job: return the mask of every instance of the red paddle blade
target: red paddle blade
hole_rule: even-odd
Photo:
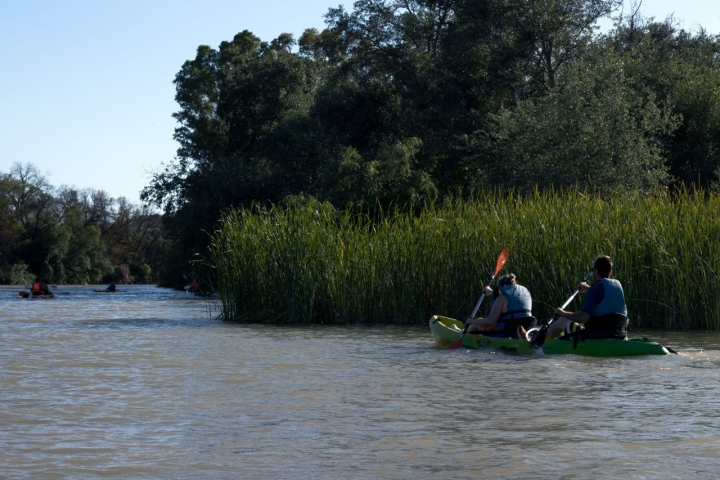
[[[29,293],[24,291],[20,291],[19,294],[21,296],[25,298],[27,298],[29,295]]]
[[[510,253],[508,248],[504,248],[501,252],[497,260],[496,267],[493,275],[497,275],[504,265],[508,259]]]

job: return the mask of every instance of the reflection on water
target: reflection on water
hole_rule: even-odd
[[[602,359],[569,356],[532,358],[490,352],[435,349],[428,327],[406,328],[277,327],[229,325],[213,320],[212,305],[185,293],[139,286],[117,294],[96,294],[88,287],[60,287],[56,300],[23,300],[15,288],[1,287],[0,292],[0,464],[3,477],[29,477],[274,478],[512,478],[534,476],[594,478],[714,478],[719,467],[720,334],[639,332],[682,352],[678,356]]]

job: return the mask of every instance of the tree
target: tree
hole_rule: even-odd
[[[623,56],[627,73],[635,85],[641,85],[653,91],[657,99],[665,103],[681,121],[676,129],[664,139],[663,148],[666,158],[666,164],[675,181],[689,187],[709,188],[719,179],[720,159],[720,37],[714,37],[701,30],[693,33],[678,29],[671,21],[657,22],[642,18],[636,10],[632,15],[619,21],[614,31],[603,40],[607,46]]]
[[[340,155],[336,168],[335,181],[331,184],[328,196],[336,204],[360,207],[367,210],[373,210],[378,204],[385,206],[392,204],[409,207],[426,207],[437,195],[437,191],[430,177],[417,167],[417,154],[422,146],[419,139],[413,138],[383,148],[373,160],[366,160],[353,148],[348,149]]]
[[[8,174],[1,174],[0,179],[0,283],[24,283],[30,280],[30,274],[27,270],[27,265],[22,262],[18,255],[17,248],[24,231],[22,223],[14,214],[12,203],[13,198],[12,193],[17,190],[14,178]]]
[[[635,89],[631,79],[625,74],[622,57],[605,52],[601,55],[579,62],[565,75],[563,86],[544,97],[523,103],[518,109],[500,111],[496,118],[495,138],[483,147],[482,138],[478,139],[479,162],[490,171],[496,184],[511,188],[530,189],[535,187],[588,188],[607,194],[622,194],[627,192],[652,191],[665,185],[668,179],[661,152],[663,136],[671,134],[677,125],[678,118],[657,103],[653,91]],[[489,151],[491,161],[484,157]]]
[[[56,283],[77,283],[98,282],[113,272],[113,265],[127,264],[130,272],[137,272],[136,281],[150,282],[156,279],[164,242],[160,216],[146,208],[141,210],[129,203],[125,198],[113,199],[104,191],[91,189],[79,190],[65,186],[55,190],[33,164],[19,164],[14,164],[9,174],[0,174],[0,282],[25,284],[38,276]]]
[[[439,196],[469,196],[474,191],[491,188],[589,188],[605,194],[666,188],[675,181],[713,188],[720,173],[720,112],[717,38],[680,32],[668,24],[620,21],[609,35],[594,36],[597,20],[613,12],[620,0],[358,0],[350,12],[341,7],[328,10],[326,30],[305,30],[298,43],[286,33],[267,43],[245,30],[215,49],[200,45],[194,59],[184,63],[175,80],[179,107],[175,137],[180,144],[176,159],[154,175],[141,198],[164,209],[163,223],[169,235],[163,285],[179,284],[191,268],[189,259],[207,257],[209,238],[226,208],[310,197],[341,207],[370,209],[391,204],[422,208]],[[119,214],[97,222],[105,239],[132,227],[132,217]],[[127,251],[125,244],[117,241],[111,251]]]
[[[269,43],[263,42],[246,30],[235,36],[231,42],[222,42],[218,50],[205,46],[199,47],[195,59],[185,63],[175,79],[180,110],[175,116],[179,123],[174,136],[180,144],[177,161],[166,166],[164,170],[154,175],[151,183],[142,193],[143,200],[165,208],[165,228],[172,237],[171,247],[178,252],[170,256],[179,259],[172,268],[166,269],[166,284],[182,282],[181,273],[189,268],[187,262],[193,254],[205,254],[209,240],[207,233],[212,231],[223,210],[233,205],[249,205],[255,201],[280,201],[279,192],[275,190],[278,176],[284,175],[272,156],[267,156],[261,141],[299,105],[306,105],[313,94],[317,79],[312,60],[292,53],[294,39],[286,33]]]
[[[27,264],[29,270],[38,274],[47,273],[47,266],[49,259],[49,251],[47,243],[52,237],[53,221],[53,213],[52,208],[54,200],[50,192],[51,188],[45,176],[31,163],[26,164],[14,163],[10,171],[7,193],[10,209],[14,218],[22,225],[22,233],[15,246],[15,255]]]
[[[456,10],[457,21],[449,43],[453,48],[453,57],[458,59],[468,75],[476,77],[480,84],[493,90],[499,87],[506,89],[516,107],[524,99],[544,94],[557,86],[557,78],[563,68],[575,59],[580,58],[591,41],[598,19],[609,15],[621,2],[617,0],[458,0]]]
[[[59,283],[80,284],[99,283],[103,276],[113,271],[112,265],[105,256],[106,247],[102,241],[100,228],[95,225],[85,226],[82,211],[77,207],[71,207],[68,211],[63,223],[56,227],[54,232],[50,258],[48,262],[49,271],[46,276]]]

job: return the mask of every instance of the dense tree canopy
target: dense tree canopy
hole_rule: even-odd
[[[460,197],[488,189],[580,188],[606,195],[655,191],[682,185],[716,189],[720,164],[720,39],[703,31],[686,32],[671,23],[644,19],[635,12],[616,20],[614,29],[599,36],[596,21],[617,11],[619,0],[358,0],[351,11],[329,8],[325,31],[307,30],[297,41],[287,34],[265,43],[246,30],[216,48],[200,46],[194,59],[185,62],[176,77],[178,157],[155,175],[142,198],[164,208],[166,225],[173,245],[166,284],[174,282],[193,254],[203,255],[221,212],[229,207],[279,203],[287,199],[313,197],[343,208],[375,209],[392,203],[417,209],[447,195]]]
[[[53,188],[34,165],[15,163],[7,174],[0,172],[0,284],[27,284],[37,277],[45,278],[53,283],[81,284],[113,281],[117,283],[150,283],[157,280],[164,241],[160,215],[132,205],[124,198],[114,199],[102,190],[78,190],[64,185],[59,188]]]

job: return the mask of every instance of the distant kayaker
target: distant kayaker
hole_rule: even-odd
[[[468,318],[465,323],[470,325],[467,333],[481,333],[486,336],[517,338],[517,328],[522,325],[525,329],[533,328],[538,321],[532,316],[532,299],[529,290],[524,286],[517,284],[516,277],[513,273],[502,277],[498,281],[498,285],[495,290],[485,286],[484,292],[488,295],[493,295],[493,305],[487,317]]]
[[[572,335],[579,330],[582,330],[582,336],[586,339],[596,339],[609,338],[626,339],[628,324],[627,309],[622,286],[619,281],[610,278],[613,271],[613,266],[611,258],[605,255],[600,255],[595,260],[593,267],[593,286],[583,282],[578,285],[579,292],[587,293],[581,312],[570,312],[557,307],[554,312],[559,318],[548,327],[546,340],[554,339],[563,334]],[[580,325],[585,328],[580,329]]]
[[[115,292],[116,290],[116,285],[114,283],[110,283],[106,289],[106,291],[111,292]]]
[[[47,279],[44,279],[40,281],[40,287],[43,295],[49,295],[52,293],[49,289],[48,283],[49,283]]]
[[[36,277],[36,278],[31,288],[31,294],[34,296],[42,295],[43,293],[42,285],[41,281],[39,277]]]

